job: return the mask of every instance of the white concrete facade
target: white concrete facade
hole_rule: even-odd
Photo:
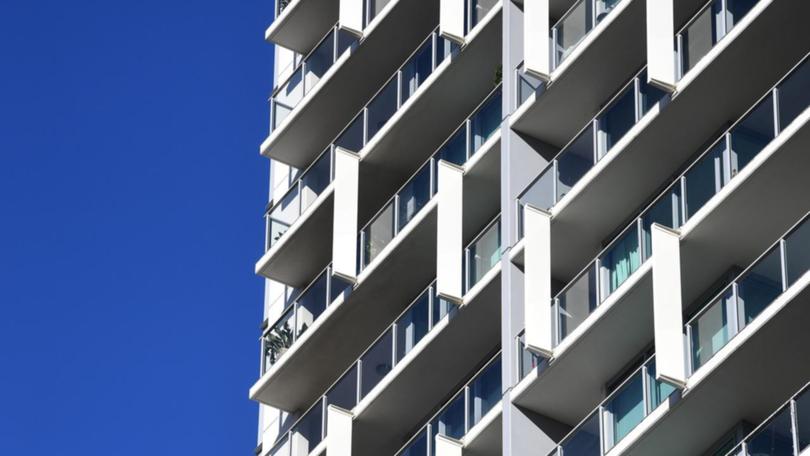
[[[259,151],[271,161],[265,248],[254,268],[265,282],[259,373],[248,395],[259,404],[258,456],[436,456],[801,455],[810,452],[810,332],[810,154],[810,2],[765,0],[274,0],[277,16],[264,35],[275,47],[275,88],[270,98],[271,128]]]

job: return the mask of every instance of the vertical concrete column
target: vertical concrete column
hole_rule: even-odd
[[[456,440],[440,434],[437,434],[435,440],[435,456],[462,456],[463,452],[463,447],[462,443]]]
[[[524,275],[525,292],[524,301],[525,331],[525,339],[527,347],[533,351],[545,357],[551,357],[553,353],[551,298],[551,236],[550,232],[551,216],[542,210],[526,205],[524,219]]]
[[[674,0],[646,0],[646,26],[648,69],[648,82],[670,92],[674,91],[676,86],[676,64],[674,18]]]
[[[524,44],[524,71],[544,81],[550,81],[551,67],[550,51],[551,49],[549,0],[524,0],[524,24],[523,28]]]
[[[682,389],[686,383],[686,363],[684,345],[680,253],[680,238],[678,233],[654,223],[651,228],[653,253],[652,258],[654,327],[656,354],[656,378]]]
[[[466,0],[440,0],[440,16],[439,31],[441,36],[447,39],[455,42],[459,44],[463,44],[465,40],[465,35],[464,24],[465,20],[464,16],[465,12],[464,4]]]
[[[339,28],[353,34],[358,37],[362,37],[364,28],[363,19],[363,10],[364,0],[340,0],[339,7]]]
[[[353,417],[352,413],[333,405],[329,405],[327,411],[327,448],[326,453],[330,456],[351,456],[352,452],[352,429]]]
[[[355,154],[340,148],[336,148],[334,161],[335,167],[334,192],[333,241],[332,249],[333,267],[333,274],[351,282],[356,281],[357,263],[358,209],[359,175],[359,157]]]
[[[457,166],[441,159],[437,165],[438,171],[437,246],[437,293],[440,297],[461,304],[463,293],[463,239],[462,235],[463,221],[463,170]]]

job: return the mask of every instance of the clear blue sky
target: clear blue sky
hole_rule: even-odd
[[[255,445],[258,407],[247,399],[247,391],[258,375],[258,341],[263,285],[252,269],[263,248],[262,213],[267,196],[268,162],[258,155],[258,146],[267,134],[267,96],[271,87],[272,47],[263,42],[263,32],[272,19],[273,0],[0,0],[0,307],[0,455],[138,455],[250,455]]]

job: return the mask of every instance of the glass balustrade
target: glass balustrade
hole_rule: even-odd
[[[265,333],[261,339],[263,356],[262,375],[310,328],[328,306],[340,296],[344,296],[351,292],[352,285],[332,275],[331,264],[312,282],[301,291],[292,303],[285,310],[282,315]]]
[[[679,67],[678,74],[680,79],[693,68],[704,57],[708,54],[721,39],[727,35],[758,2],[758,0],[710,0],[693,16],[675,36]]]
[[[485,144],[500,128],[501,118],[501,90],[499,85],[487,97],[438,150],[433,154],[360,231],[358,240],[359,250],[359,271],[363,270],[377,257],[435,195],[438,187],[438,160],[445,160],[461,166]]]
[[[368,26],[382,11],[392,0],[364,0],[364,26]]]
[[[527,73],[524,69],[523,63],[521,63],[516,70],[516,97],[515,108],[519,107],[535,93],[543,87],[544,85],[543,81]]]
[[[522,379],[531,372],[537,369],[543,369],[548,366],[548,359],[538,355],[529,350],[525,341],[525,331],[521,331],[517,338],[517,354],[516,358],[518,363],[518,380]]]
[[[810,269],[810,225],[806,216],[801,222],[733,281],[685,324],[685,334],[690,362],[690,371],[694,372],[704,365],[737,334],[750,323],[777,298],[800,277]]]
[[[478,283],[484,276],[488,272],[500,262],[501,256],[501,247],[502,243],[501,236],[500,214],[495,219],[488,224],[468,245],[464,251],[465,279],[465,293]]]
[[[553,49],[552,56],[552,69],[556,69],[574,50],[595,27],[619,4],[621,0],[579,0],[551,28],[551,37]]]
[[[404,447],[397,452],[395,456],[436,456],[435,439],[438,434],[457,439],[461,439],[495,407],[501,399],[502,384],[501,357],[499,352],[458,392],[409,440]]]
[[[655,379],[655,358],[651,357],[625,380],[584,420],[571,431],[550,454],[554,456],[602,456],[608,452],[634,429],[675,391],[674,387]]]
[[[271,107],[271,133],[282,123],[308,93],[318,84],[321,79],[340,57],[357,42],[358,38],[334,25],[327,34],[298,64],[286,80],[273,91],[270,101]]]
[[[277,0],[277,13],[276,17],[277,17],[295,0]]]
[[[651,228],[653,222],[676,230],[684,224],[735,176],[760,151],[810,104],[810,93],[799,88],[810,86],[810,67],[805,60],[776,85],[773,89],[699,157],[636,217],[626,229],[559,293],[554,298],[551,304],[555,320],[555,333],[554,344],[558,344],[591,315],[598,305],[610,295],[653,254]],[[706,312],[704,327],[717,326],[713,332],[702,331],[701,339],[702,352],[694,355],[696,365],[700,365],[718,349],[724,345],[729,337],[738,330],[728,319],[731,314],[729,296],[722,295],[717,298],[717,306]],[[791,260],[796,264],[787,269],[789,281],[794,280],[806,271],[806,262],[800,255]],[[761,301],[762,290],[755,289],[756,300]],[[749,303],[748,313],[758,313],[754,305]],[[777,119],[774,111],[788,113]],[[539,184],[529,188],[535,196]],[[545,180],[545,189],[552,185]],[[753,290],[756,284],[747,286]]]
[[[775,456],[798,456],[810,446],[810,388],[806,385],[798,392],[791,399],[740,442],[734,449],[727,453],[727,456],[758,456],[762,455]]]
[[[485,18],[488,13],[498,4],[500,0],[466,0],[464,5],[465,7],[465,34],[468,33]]]
[[[423,291],[397,318],[394,322],[308,410],[293,425],[288,433],[281,436],[271,452],[272,456],[286,456],[308,454],[326,437],[327,410],[329,405],[334,405],[345,410],[351,410],[376,387],[397,364],[402,361],[437,324],[452,313],[455,305],[438,297],[434,282]],[[476,408],[471,410],[481,411],[491,406],[493,385],[490,377],[481,376],[478,382],[472,386],[474,390],[472,402]]]
[[[265,250],[272,248],[283,236],[292,225],[312,204],[329,185],[334,180],[334,148],[330,146],[312,163],[290,187],[282,197],[277,200],[266,213],[266,231],[267,235]]]
[[[574,139],[560,151],[552,161],[540,174],[521,194],[518,199],[519,209],[519,234],[522,238],[522,220],[525,204],[531,204],[539,209],[549,210],[561,200],[582,178],[588,171],[612,149],[643,116],[667,96],[664,92],[647,84],[646,68],[628,82],[620,91]]]

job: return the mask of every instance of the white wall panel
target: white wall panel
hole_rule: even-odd
[[[352,281],[356,280],[358,217],[359,165],[359,157],[354,153],[337,148],[335,155],[334,204],[332,257],[333,261],[333,273],[348,280]]]
[[[553,348],[552,338],[551,289],[551,261],[550,257],[551,243],[550,232],[551,216],[543,211],[527,205],[524,216],[524,240],[525,244],[524,255],[525,259],[524,274],[525,293],[524,302],[525,330],[525,340],[529,349],[547,357],[552,356]]]
[[[463,452],[463,448],[461,443],[455,440],[440,434],[437,434],[435,438],[435,445],[436,447],[435,456],[462,456]]]
[[[546,81],[550,79],[551,70],[550,65],[550,50],[551,46],[550,33],[550,21],[549,0],[524,0],[524,17],[523,31],[524,37],[524,70],[534,76]]]
[[[352,450],[352,430],[353,416],[350,412],[337,407],[333,405],[329,405],[327,412],[327,446],[326,453],[330,456],[351,456]]]
[[[440,0],[440,35],[445,38],[456,42],[460,44],[464,44],[464,0]]]
[[[439,161],[438,168],[438,202],[437,225],[437,292],[441,297],[456,302],[460,302],[463,295],[462,283],[463,267],[462,255],[463,249],[462,227],[463,221],[463,171],[459,167],[444,161]]]
[[[339,27],[343,30],[347,31],[359,37],[363,35],[363,4],[365,0],[340,0],[339,11]]]
[[[654,223],[651,229],[653,252],[652,259],[653,287],[654,330],[656,353],[656,376],[658,380],[665,381],[681,388],[686,384],[686,365],[684,345],[680,253],[680,237],[677,233]]]
[[[646,22],[648,73],[648,81],[653,84],[665,90],[674,91],[676,83],[676,64],[674,40],[674,0],[646,0]]]

